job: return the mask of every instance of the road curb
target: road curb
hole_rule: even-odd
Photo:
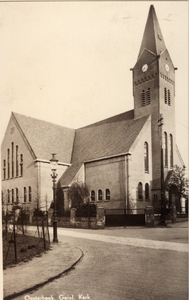
[[[79,247],[75,247],[75,248],[80,250],[81,254],[79,258],[69,267],[58,274],[52,277],[51,277],[43,282],[42,282],[31,287],[25,289],[19,292],[15,292],[15,293],[4,297],[3,299],[6,300],[10,300],[22,295],[30,292],[38,288],[42,287],[48,283],[52,282],[53,280],[57,279],[63,275],[67,275],[67,273],[69,273],[82,259],[84,255],[83,251]]]

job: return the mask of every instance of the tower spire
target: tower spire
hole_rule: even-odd
[[[153,4],[152,6],[151,4],[149,12],[148,17],[145,28],[142,41],[141,46],[138,57],[139,58],[142,53],[144,49],[146,49],[156,55],[160,55],[162,51],[166,49],[166,47],[164,41],[159,24]]]

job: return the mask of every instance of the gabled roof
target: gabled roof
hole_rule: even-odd
[[[61,185],[68,185],[75,175],[74,171],[79,169],[83,163],[94,160],[101,159],[111,156],[117,156],[128,152],[147,120],[149,116],[145,116],[139,119],[135,119],[131,116],[135,115],[133,110],[128,112],[115,116],[94,124],[76,130],[72,159],[72,167],[69,167],[60,179]]]
[[[151,4],[150,8],[146,24],[142,41],[141,46],[138,57],[139,58],[142,53],[145,48],[156,55],[160,55],[162,51],[166,49],[166,48],[162,34],[159,24],[153,4],[152,6]]]
[[[49,160],[51,157],[51,153],[56,153],[58,158],[60,162],[69,163],[71,162],[71,158],[75,133],[75,130],[48,122],[40,120],[23,115],[13,112],[12,115],[14,121],[17,125],[19,129],[24,136],[32,150],[36,158],[40,159]]]

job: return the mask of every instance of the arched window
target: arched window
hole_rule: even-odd
[[[98,191],[98,200],[101,201],[102,201],[102,190],[100,188]]]
[[[12,203],[14,203],[14,189],[12,189]]]
[[[166,166],[168,166],[168,160],[167,145],[167,134],[168,133],[164,132],[164,166],[168,167]]]
[[[169,136],[169,143],[170,157],[170,167],[173,167],[173,138],[171,134]]]
[[[95,191],[93,189],[91,192],[91,201],[95,201]]]
[[[139,182],[138,187],[138,200],[143,200],[142,188],[142,184],[143,183]]]
[[[23,156],[21,153],[20,158],[20,176],[23,176]]]
[[[149,199],[149,185],[147,182],[145,185],[145,200],[148,201]]]
[[[6,177],[6,160],[3,160],[3,178],[5,181]]]
[[[148,148],[148,144],[146,141],[144,144],[144,162],[145,172],[149,172],[149,161]]]
[[[106,200],[110,200],[110,190],[108,189],[106,189]]]
[[[33,201],[32,200],[32,195],[31,186],[29,186],[29,202]]]
[[[168,105],[171,106],[171,99],[170,90],[168,90]]]
[[[7,193],[8,203],[10,203],[10,192],[8,188]]]
[[[28,201],[27,200],[27,194],[26,187],[24,187],[24,202]]]
[[[18,146],[16,146],[16,177],[18,177]]]
[[[16,202],[19,202],[19,197],[18,188],[16,188]]]
[[[145,106],[145,92],[146,91],[142,90],[141,95],[141,105],[142,107]]]
[[[164,88],[164,99],[166,105],[167,103],[167,90],[168,89]]]
[[[12,141],[12,179],[14,176],[14,144]]]
[[[147,91],[147,104],[148,106],[151,102],[150,88],[148,88]]]
[[[8,166],[8,180],[10,177],[10,149],[7,150]]]

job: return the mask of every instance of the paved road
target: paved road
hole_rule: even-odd
[[[84,254],[82,261],[71,272],[64,276],[27,295],[14,298],[18,300],[33,300],[37,297],[53,297],[54,300],[84,299],[99,300],[146,300],[150,299],[159,300],[187,300],[188,275],[187,256],[187,252],[176,251],[172,249],[166,250],[130,245],[118,242],[120,235],[122,240],[134,235],[137,239],[139,238],[151,241],[148,237],[152,235],[154,241],[160,239],[159,231],[140,229],[127,230],[119,229],[115,229],[100,231],[71,230],[58,229],[59,240],[63,242],[70,243],[82,249]],[[182,237],[182,243],[186,242],[186,232],[184,228],[178,230],[178,240],[177,235],[173,234],[173,228],[165,229],[164,234],[167,232],[167,238],[172,241],[168,245],[176,244],[174,237],[176,237],[177,245],[180,234]],[[100,238],[90,239],[98,235]],[[116,237],[112,243],[112,236]],[[155,237],[155,231],[157,236]]]

